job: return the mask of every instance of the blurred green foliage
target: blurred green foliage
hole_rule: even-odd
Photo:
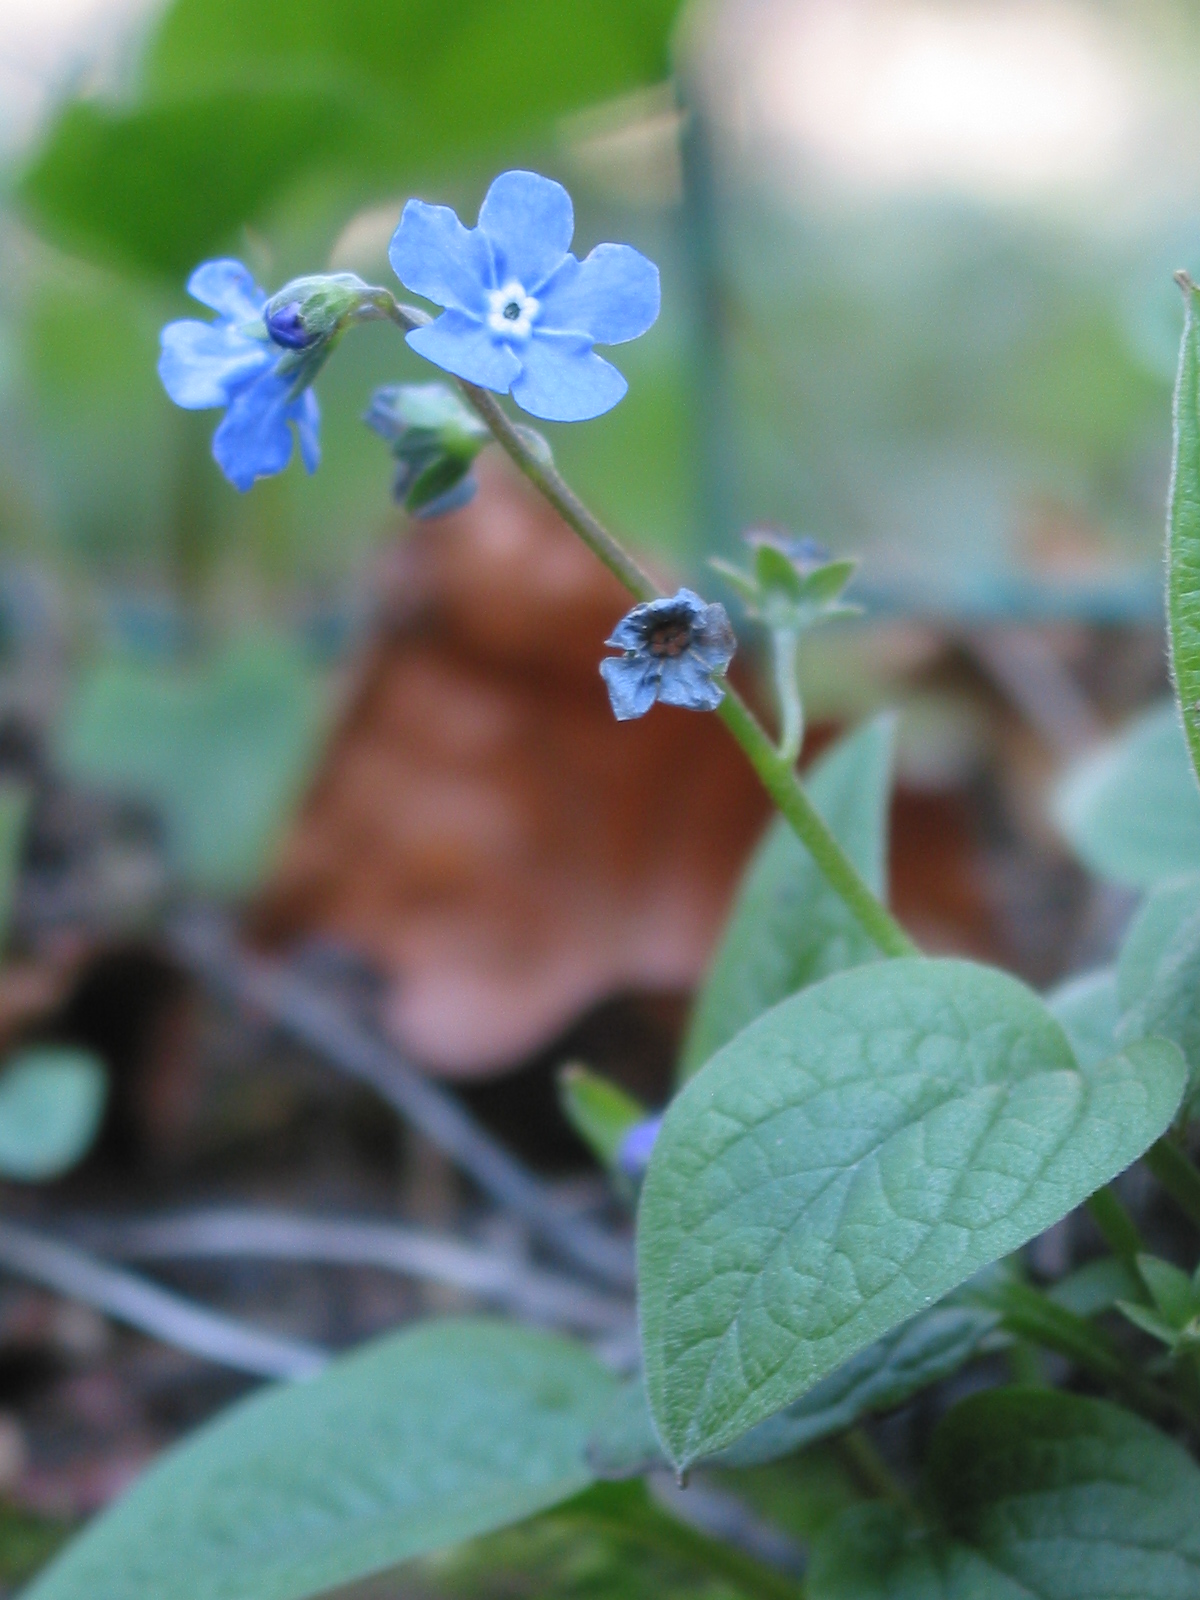
[[[197,891],[234,897],[249,892],[269,865],[282,830],[302,792],[317,753],[324,722],[321,683],[296,647],[268,638],[244,639],[206,663],[167,665],[118,659],[99,665],[81,679],[60,731],[58,754],[64,771],[82,781],[123,794],[139,795],[155,803],[164,821],[169,853],[180,881]]]

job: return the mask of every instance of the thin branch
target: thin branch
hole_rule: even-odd
[[[94,1308],[161,1341],[224,1366],[259,1377],[291,1380],[312,1377],[326,1365],[329,1355],[319,1347],[263,1334],[201,1307],[125,1271],[107,1265],[75,1247],[63,1244],[8,1221],[0,1221],[0,1269]]]
[[[526,1169],[503,1145],[480,1127],[453,1095],[428,1079],[401,1058],[392,1047],[288,970],[284,964],[259,958],[239,945],[221,919],[197,915],[175,921],[166,929],[170,948],[185,965],[208,983],[265,1014],[290,1035],[351,1078],[371,1086],[410,1123],[457,1164],[490,1198],[519,1215],[546,1245],[607,1284],[629,1288],[635,1280],[630,1242],[564,1210],[547,1184]]]
[[[225,1208],[203,1212],[137,1219],[86,1219],[86,1236],[107,1252],[125,1259],[149,1261],[235,1257],[374,1267],[451,1286],[504,1306],[521,1316],[587,1333],[609,1333],[626,1329],[632,1322],[633,1305],[496,1253],[422,1230],[379,1223],[343,1219],[329,1220],[279,1212]]]

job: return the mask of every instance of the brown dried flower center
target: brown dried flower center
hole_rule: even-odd
[[[672,618],[663,622],[651,631],[647,640],[647,648],[653,656],[663,658],[675,658],[682,654],[688,647],[691,641],[691,625],[685,618]]]

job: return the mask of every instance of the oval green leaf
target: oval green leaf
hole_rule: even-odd
[[[941,1526],[917,1530],[898,1509],[877,1504],[852,1509],[822,1534],[815,1547],[808,1585],[810,1600],[1027,1600],[1187,1600],[1200,1593],[1200,1470],[1183,1449],[1144,1422],[1112,1405],[1043,1389],[1007,1389],[976,1396],[951,1411],[934,1438],[925,1494]]]
[[[1136,887],[1150,887],[1162,879],[1200,869],[1200,800],[1175,706],[1167,702],[1138,717],[1114,742],[1087,756],[1068,772],[1055,793],[1054,810],[1059,826],[1082,861],[1102,878]]]
[[[88,1150],[99,1128],[107,1092],[107,1078],[102,1064],[86,1051],[58,1047],[27,1048],[10,1059],[0,1077],[0,1176],[20,1181],[49,1181],[68,1171]]]
[[[807,985],[835,972],[879,958],[877,949],[782,817],[775,819],[746,871],[727,930],[695,1007],[683,1052],[681,1072],[688,1077],[760,1013]],[[818,760],[806,785],[811,800],[874,893],[883,895],[895,717],[885,716],[871,721]]]
[[[60,1555],[24,1600],[157,1600],[186,1591],[189,1600],[302,1600],[428,1551],[516,1522],[574,1495],[593,1480],[584,1456],[585,1441],[611,1403],[617,1385],[586,1349],[561,1338],[481,1319],[428,1323],[338,1360],[310,1382],[273,1389],[241,1403],[171,1452]]]
[[[1095,1065],[1078,1063],[1061,1027],[1034,993],[1002,973],[963,961],[900,959],[835,975],[782,1003],[738,1035],[687,1085],[667,1113],[643,1186],[638,1232],[641,1320],[647,1390],[661,1441],[679,1467],[722,1447],[792,1401],[851,1356],[1058,1220],[1139,1156],[1169,1124],[1184,1088],[1185,1066],[1175,1046],[1150,1040]]]

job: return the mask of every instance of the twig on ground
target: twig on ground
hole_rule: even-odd
[[[256,1376],[279,1379],[301,1379],[313,1376],[328,1362],[329,1354],[316,1346],[264,1334],[201,1307],[125,1271],[103,1263],[84,1252],[7,1221],[0,1221],[0,1269],[94,1308],[161,1341],[224,1366]]]
[[[450,1285],[504,1306],[520,1316],[586,1333],[616,1333],[632,1325],[633,1304],[501,1255],[423,1230],[351,1219],[322,1219],[287,1213],[224,1208],[202,1212],[145,1218],[87,1219],[81,1224],[83,1236],[110,1255],[142,1261],[237,1257],[374,1267]]]
[[[634,1285],[633,1255],[629,1243],[585,1218],[567,1214],[557,1202],[551,1187],[526,1169],[509,1151],[477,1124],[456,1098],[401,1059],[392,1047],[288,970],[283,963],[259,958],[239,945],[222,919],[198,914],[176,919],[165,931],[170,949],[198,978],[268,1016],[291,1036],[351,1078],[370,1085],[409,1122],[456,1163],[490,1198],[518,1214],[547,1246],[606,1283],[624,1288]]]

